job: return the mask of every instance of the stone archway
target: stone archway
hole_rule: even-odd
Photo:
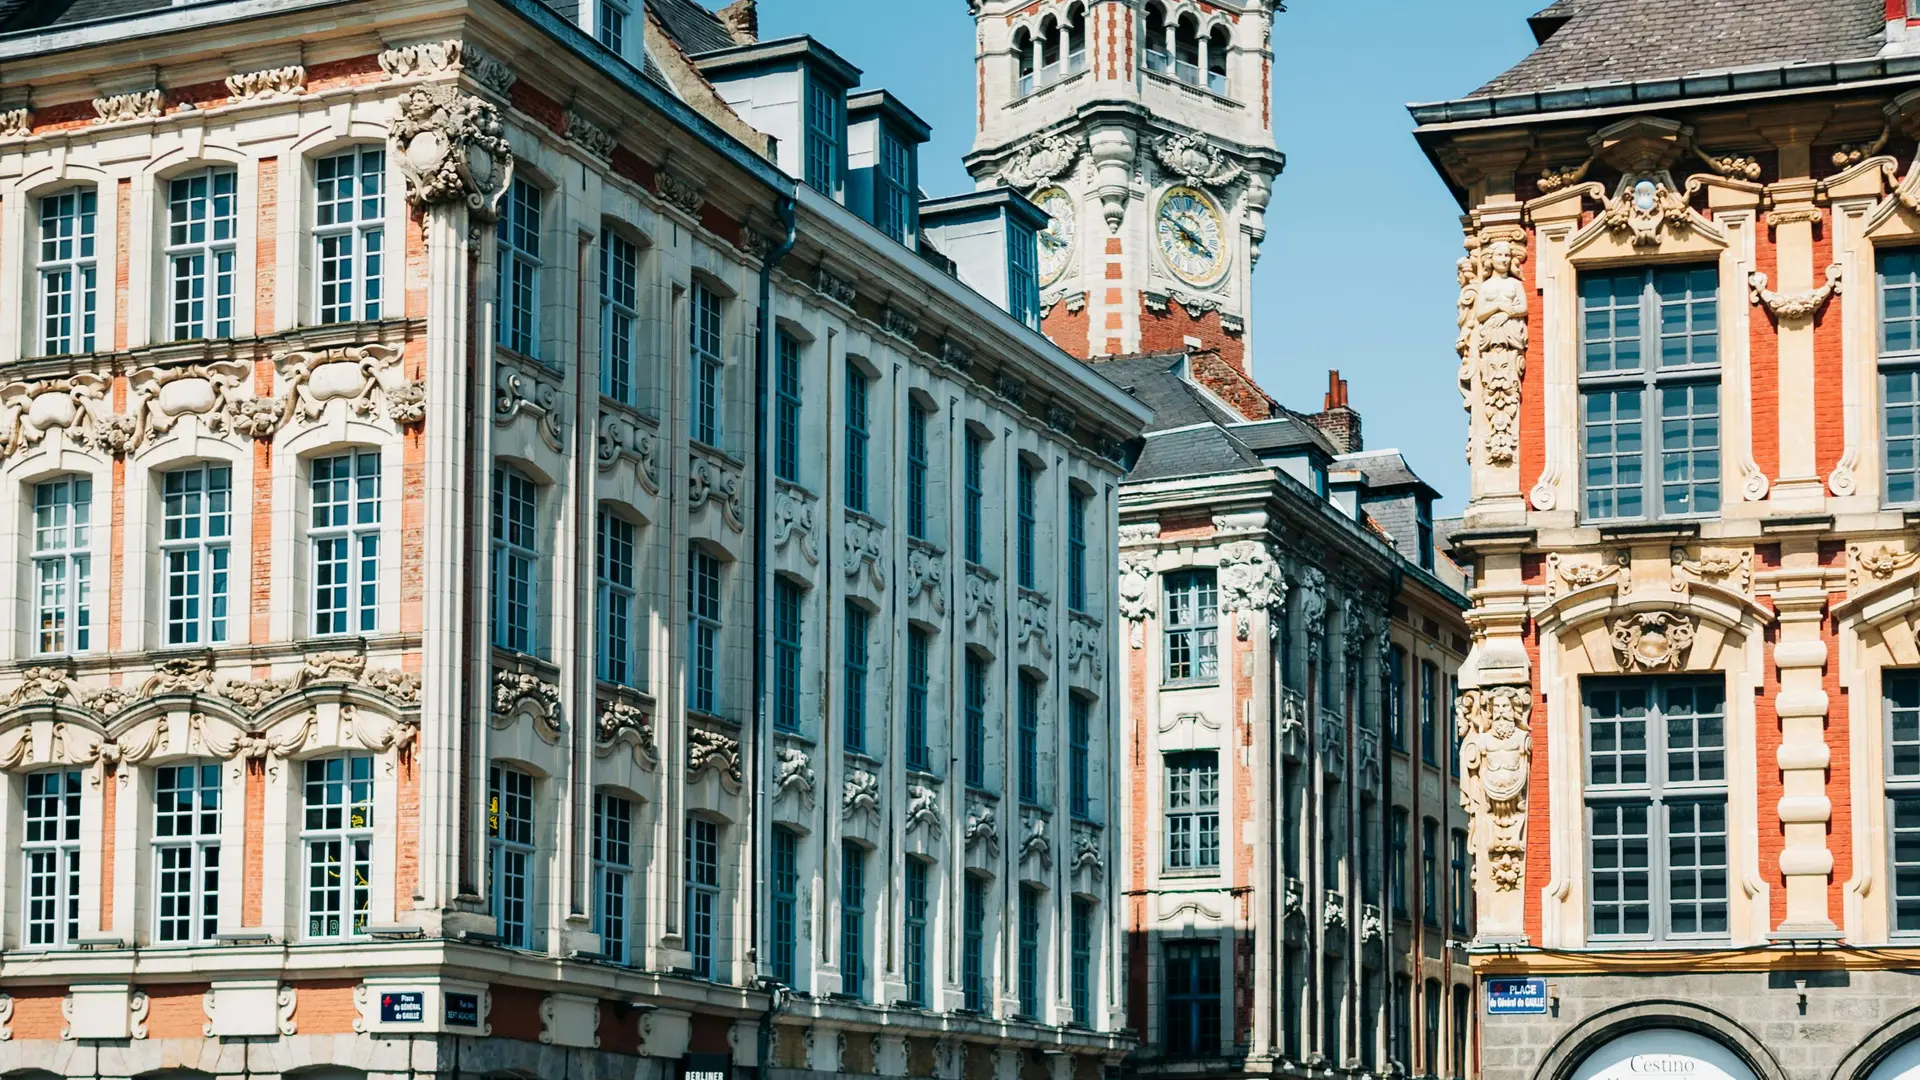
[[[1592,1050],[1574,1069],[1569,1080],[1639,1080],[1644,1077],[1656,1077],[1662,1080],[1759,1080],[1754,1071],[1734,1051],[1715,1039],[1685,1029],[1649,1027],[1623,1033]]]
[[[1533,1075],[1535,1080],[1785,1080],[1785,1074],[1768,1049],[1754,1035],[1726,1014],[1694,1002],[1660,999],[1623,1003],[1591,1015],[1557,1040]]]

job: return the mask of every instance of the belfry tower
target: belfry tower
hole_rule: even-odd
[[[1069,352],[1089,357],[1177,349],[1196,342],[1246,370],[1251,363],[1250,282],[1265,233],[1265,210],[1284,159],[1274,145],[1271,114],[1272,26],[1277,0],[971,0],[977,26],[977,110],[975,146],[965,162],[980,187],[1014,187],[1052,216],[1051,227],[1040,238],[1039,272],[1045,333]]]

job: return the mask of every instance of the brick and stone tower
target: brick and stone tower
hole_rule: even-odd
[[[1013,186],[1054,218],[1042,240],[1038,265],[1046,334],[1071,353],[1093,356],[1177,349],[1198,343],[1247,370],[1250,353],[1250,281],[1265,232],[1264,213],[1284,158],[1274,146],[1270,105],[1274,0],[979,0],[969,0],[977,21],[977,136],[967,166],[981,187]]]

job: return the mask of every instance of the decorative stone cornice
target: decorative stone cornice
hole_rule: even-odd
[[[742,532],[745,526],[743,481],[740,470],[711,456],[696,452],[692,456],[688,476],[688,512],[697,512],[710,503],[719,507],[724,524],[733,531]]]
[[[94,99],[92,103],[98,123],[111,123],[160,118],[165,112],[165,96],[162,90],[157,88],[113,95]]]
[[[25,107],[16,107],[0,111],[0,138],[24,138],[32,133],[31,115],[30,110]]]
[[[799,797],[805,809],[811,811],[815,805],[816,773],[810,764],[808,755],[797,746],[788,745],[777,748],[774,779],[776,799],[791,794]]]
[[[389,79],[431,75],[460,68],[464,44],[456,38],[441,41],[420,43],[383,50],[378,56],[378,63]]]
[[[652,715],[635,703],[619,700],[609,700],[602,708],[595,725],[596,749],[604,755],[623,741],[632,747],[635,759],[645,768],[657,766],[658,758]]]
[[[569,111],[567,115],[567,137],[596,157],[604,161],[610,160],[618,145],[618,140],[612,132],[590,121],[578,113]]]
[[[919,784],[910,784],[907,788],[908,803],[904,827],[908,833],[918,827],[924,827],[931,838],[937,841],[941,837],[942,821],[939,804],[939,791],[935,788]]]
[[[306,69],[299,64],[233,74],[226,78],[225,83],[232,98],[236,100],[263,100],[303,93],[307,78]]]
[[[611,471],[622,459],[634,461],[635,475],[643,489],[652,496],[660,492],[658,452],[660,441],[651,426],[634,421],[627,414],[603,410],[599,415],[596,443],[596,455],[600,472]]]
[[[968,627],[976,629],[976,636],[992,639],[999,635],[998,613],[998,581],[992,573],[983,567],[968,564],[966,568],[965,583],[966,592],[965,621]]]
[[[863,768],[855,767],[850,769],[843,784],[842,801],[843,816],[849,820],[863,815],[873,826],[878,826],[881,818],[879,806],[880,792],[879,780],[874,773]]]
[[[492,709],[497,723],[524,713],[535,719],[537,732],[552,742],[561,733],[563,704],[560,688],[530,672],[501,669],[494,672]]]
[[[705,201],[700,185],[692,179],[664,168],[656,173],[660,196],[671,205],[689,216],[698,218]]]
[[[946,611],[945,584],[945,558],[939,551],[910,540],[908,549],[905,587],[909,605],[917,605],[924,599],[936,615],[944,615]]]
[[[984,846],[989,859],[998,860],[1000,851],[999,833],[994,808],[990,805],[969,799],[966,806],[966,826],[964,832],[964,844],[969,850],[977,846]]]
[[[548,446],[557,451],[565,450],[566,413],[561,406],[561,392],[558,385],[540,377],[535,365],[515,366],[498,363],[495,370],[494,419],[497,426],[508,426],[520,415],[532,416],[536,421],[539,434]]]
[[[850,579],[858,578],[864,567],[872,587],[877,590],[886,589],[884,538],[884,530],[878,522],[863,515],[848,511],[843,532],[843,572]]]

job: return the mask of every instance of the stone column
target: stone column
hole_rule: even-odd
[[[1828,701],[1822,678],[1830,654],[1822,635],[1827,597],[1816,537],[1789,537],[1782,543],[1782,569],[1775,573],[1774,603],[1780,621],[1772,657],[1779,673],[1779,690],[1774,701],[1783,737],[1776,753],[1782,780],[1782,794],[1777,806],[1786,841],[1780,857],[1780,869],[1785,885],[1787,915],[1774,934],[1779,938],[1837,937],[1839,932],[1828,907],[1828,879],[1835,863],[1825,837],[1832,807],[1826,792],[1826,773],[1832,757],[1824,736]]]

